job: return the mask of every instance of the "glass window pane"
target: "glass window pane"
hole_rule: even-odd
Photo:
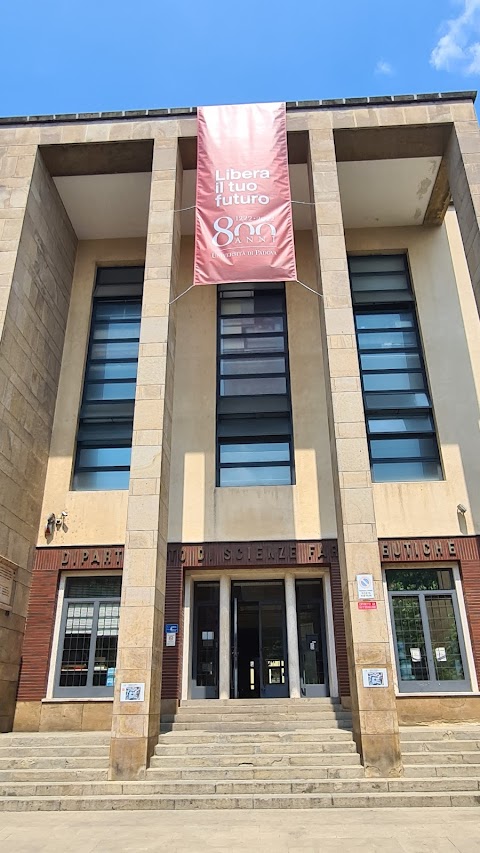
[[[395,271],[404,271],[406,260],[404,255],[367,255],[363,256],[349,256],[349,265],[351,273],[357,273]]]
[[[426,408],[430,406],[430,401],[426,393],[418,392],[410,393],[394,393],[390,394],[382,393],[366,393],[364,399],[366,410],[385,409],[401,409]]]
[[[374,462],[372,466],[372,479],[376,482],[405,482],[421,480],[437,480],[442,479],[442,474],[440,464],[436,462],[407,461],[409,462]]]
[[[60,687],[84,687],[87,683],[90,646],[93,622],[94,604],[69,604],[67,610],[59,683]]]
[[[285,373],[286,367],[284,358],[269,357],[260,359],[245,358],[239,359],[222,359],[220,363],[221,374],[225,376],[240,374],[262,374]]]
[[[95,323],[93,331],[93,340],[97,341],[120,340],[130,338],[139,338],[140,328],[140,322],[135,321],[117,322],[112,321],[104,323],[102,322]]]
[[[119,442],[131,443],[133,428],[132,423],[87,423],[83,422],[80,426],[78,436],[78,441],[82,443],[93,442],[99,444],[105,443],[105,445],[114,444]]]
[[[116,667],[118,637],[119,611],[120,607],[118,603],[103,603],[99,606],[93,675],[93,687],[99,686],[103,687],[107,686],[107,678],[108,670]]]
[[[220,330],[222,335],[238,335],[283,332],[284,328],[283,320],[283,316],[277,316],[273,317],[265,316],[253,316],[242,318],[222,318],[220,322]]]
[[[397,348],[417,347],[417,336],[415,331],[398,331],[376,332],[368,332],[364,331],[358,333],[358,342],[360,350],[375,349],[381,350]]]
[[[421,616],[419,598],[415,596],[408,596],[394,595],[392,599],[392,608],[395,627],[397,652],[399,664],[399,671],[398,676],[401,681],[428,681],[430,676],[426,654],[426,646]]]
[[[291,471],[289,465],[279,466],[228,468],[222,468],[220,471],[220,486],[249,486],[272,485],[287,485],[291,484]]]
[[[121,583],[122,579],[121,575],[108,575],[106,576],[96,576],[70,577],[66,579],[65,590],[65,598],[83,598],[120,597],[121,591]]]
[[[381,433],[389,433],[432,432],[434,428],[432,416],[428,414],[424,414],[417,416],[379,417],[369,417],[367,421],[370,434]]]
[[[221,299],[220,304],[220,309],[223,316],[227,315],[246,314],[254,314],[254,302],[253,298],[242,298],[238,297],[238,298]]]
[[[103,447],[99,448],[81,448],[78,455],[78,461],[79,467],[109,467],[130,466],[131,454],[131,447]]]
[[[285,348],[284,338],[279,336],[263,337],[259,336],[257,337],[240,337],[222,338],[220,341],[220,350],[222,354],[232,353],[239,354],[244,352],[249,353],[284,352]]]
[[[362,370],[398,370],[419,369],[422,367],[419,353],[399,352],[391,352],[384,351],[377,353],[361,353],[360,360]]]
[[[85,387],[84,400],[89,401],[114,400],[122,400],[135,399],[136,383],[134,380],[129,382],[116,382],[94,383],[87,383]]]
[[[113,343],[95,343],[91,346],[90,355],[91,359],[101,360],[116,359],[137,359],[139,346],[138,342],[125,342]]]
[[[270,443],[230,444],[222,444],[220,447],[220,463],[277,462],[290,461],[290,448],[289,443],[272,442]]]
[[[138,301],[115,302],[98,300],[95,305],[95,320],[131,319],[138,319],[141,315],[141,303]]]
[[[134,362],[99,362],[101,363],[92,362],[89,364],[87,372],[87,381],[96,380],[121,379],[131,379],[136,380],[138,365],[135,360]]]
[[[374,438],[370,442],[371,457],[374,459],[420,458],[436,457],[437,453],[437,448],[435,439],[431,438]]]
[[[355,317],[355,322],[357,330],[372,329],[379,329],[410,328],[414,327],[413,315],[411,311],[391,311],[389,312],[377,312],[370,314],[357,313]]]
[[[452,597],[451,595],[425,595],[425,602],[432,645],[433,659],[435,670],[435,678],[440,681],[455,681],[465,679],[464,671],[461,654]]]
[[[285,377],[268,377],[268,378],[223,379],[220,382],[220,395],[225,396],[256,395],[281,394],[285,394],[287,389]]]
[[[409,291],[409,285],[406,274],[396,273],[392,275],[386,273],[382,274],[362,275],[352,275],[352,288],[354,293],[359,292],[369,291],[373,293],[379,291]]]
[[[443,569],[439,570],[435,569],[387,569],[386,573],[387,585],[389,591],[410,591],[433,590],[446,590],[454,588],[453,575],[451,569]]]
[[[395,391],[425,389],[425,382],[422,373],[394,373],[389,372],[385,373],[373,374],[363,373],[363,385],[365,391],[386,391],[390,390]]]
[[[100,470],[98,471],[77,471],[74,476],[73,481],[73,486],[74,490],[84,490],[88,491],[105,490],[123,490],[129,488],[130,472],[117,470]]]

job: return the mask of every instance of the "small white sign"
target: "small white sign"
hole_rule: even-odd
[[[16,568],[13,564],[3,558],[0,557],[0,609],[8,611],[10,610],[13,603],[14,583],[15,585]]]
[[[175,647],[176,645],[176,636],[177,636],[175,632],[167,632],[166,635],[166,647]]]
[[[363,676],[363,686],[367,688],[384,688],[388,687],[388,679],[387,670],[384,668],[369,668],[362,670]]]
[[[120,702],[143,702],[145,697],[145,683],[121,683],[120,690]]]
[[[369,574],[361,574],[356,576],[357,581],[357,585],[358,595],[359,600],[366,599],[375,599],[374,582],[373,575]]]
[[[421,653],[421,649],[416,647],[414,648],[410,648],[410,656],[412,661],[415,662],[421,662],[422,658]]]
[[[436,647],[435,650],[436,660],[440,662],[446,662],[447,660],[446,648],[444,647]]]

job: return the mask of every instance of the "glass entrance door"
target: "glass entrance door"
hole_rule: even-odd
[[[232,587],[232,694],[234,698],[264,698],[285,697],[289,696],[287,655],[285,602],[284,585],[282,581],[270,582],[233,582]]]
[[[194,604],[192,666],[191,698],[218,698],[219,644],[219,581],[212,582],[200,582],[194,584]]]
[[[327,657],[326,651],[325,632],[323,580],[319,579],[313,580],[297,580],[296,585],[298,635],[301,695],[307,697],[320,697],[329,695]]]

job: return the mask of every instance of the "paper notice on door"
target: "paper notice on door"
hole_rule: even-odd
[[[448,660],[447,659],[446,651],[445,647],[436,647],[435,650],[435,654],[437,661],[443,662]]]
[[[410,656],[412,661],[415,662],[421,662],[422,657],[420,648],[410,648]]]

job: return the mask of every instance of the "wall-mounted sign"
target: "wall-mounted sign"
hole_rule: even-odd
[[[165,633],[178,633],[179,628],[178,624],[174,623],[165,623]]]
[[[120,702],[143,702],[145,698],[145,683],[121,683],[120,694]]]
[[[360,574],[356,576],[357,583],[358,597],[359,600],[366,599],[375,599],[374,584],[373,574]]]
[[[0,557],[0,609],[7,611],[10,611],[13,601],[16,573],[16,566],[5,559]]]
[[[198,128],[194,284],[297,280],[288,162],[285,103],[271,103],[204,107],[197,110]]]
[[[165,642],[166,647],[175,647],[176,645],[176,638],[177,634],[174,632],[167,632],[165,636],[166,636],[166,644]]]
[[[363,686],[367,688],[384,688],[388,687],[388,679],[387,670],[384,668],[365,668],[362,670],[363,678]]]
[[[377,602],[375,601],[358,601],[357,605],[359,610],[376,610],[377,608]]]

